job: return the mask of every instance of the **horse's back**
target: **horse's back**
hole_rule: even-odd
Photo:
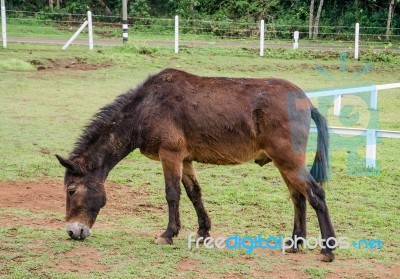
[[[267,79],[239,78],[203,77],[172,69],[166,69],[144,84],[143,93],[147,95],[143,98],[142,118],[143,131],[147,136],[147,149],[151,148],[151,153],[164,144],[169,148],[184,148],[189,159],[207,163],[224,164],[237,164],[259,157],[261,146],[273,136],[278,128],[286,127],[290,117],[303,120],[305,126],[309,125],[309,115],[305,112],[288,112],[293,106],[292,102],[298,100],[308,101],[303,91],[288,81],[273,78]]]

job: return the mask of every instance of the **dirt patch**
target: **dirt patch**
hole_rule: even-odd
[[[14,181],[4,182],[0,182],[1,195],[0,196],[0,209],[20,209],[25,210],[18,213],[4,211],[0,215],[0,224],[3,226],[27,226],[53,228],[62,228],[64,225],[64,221],[60,214],[65,213],[65,199],[62,184],[56,181],[46,180],[47,181],[36,182]]]
[[[62,229],[65,225],[64,219],[65,207],[65,192],[62,180],[48,180],[31,182],[25,181],[0,181],[0,226],[12,227],[7,231],[9,239],[13,238],[12,233],[18,234],[18,227],[33,227],[43,229]],[[123,215],[137,215],[149,211],[166,211],[166,209],[149,203],[147,199],[150,194],[148,190],[150,185],[146,184],[136,187],[108,182],[106,182],[107,204],[100,214],[106,216],[111,219],[115,219]],[[88,274],[94,271],[104,271],[114,268],[101,262],[105,259],[100,250],[85,245],[85,247],[77,247],[64,253],[54,255],[54,260],[48,268],[58,272],[72,272],[78,274]],[[12,241],[3,242],[0,236],[0,266],[4,257],[16,263],[26,262],[27,256],[14,249]],[[46,245],[44,241],[36,240],[27,244],[27,248],[30,253],[41,255],[53,255],[54,251]],[[108,222],[99,222],[95,224],[96,229],[108,229]],[[0,267],[0,277],[6,273]],[[150,236],[156,236],[155,232]]]
[[[196,269],[197,263],[195,260],[189,259],[184,259],[180,261],[178,265],[178,270],[179,270],[183,272],[188,271],[192,271]]]
[[[207,276],[207,271],[198,267],[198,262],[192,259],[184,258],[186,259],[182,259],[178,264],[177,269],[177,273],[183,277],[184,274],[189,272],[193,273],[194,272],[198,274],[201,278],[205,277],[209,277],[211,276]]]
[[[400,264],[396,263],[392,263],[384,264],[378,261],[374,260],[358,260],[350,259],[342,260],[338,259],[332,266],[330,264],[326,267],[332,271],[326,274],[326,279],[347,278],[399,278],[400,268]],[[319,267],[324,265],[323,263],[319,263]]]
[[[92,64],[84,59],[78,57],[74,59],[55,60],[51,59],[41,60],[33,60],[29,61],[32,66],[36,67],[36,69],[41,71],[50,70],[54,71],[55,70],[80,70],[84,71],[95,70],[112,66],[110,62],[106,63]]]
[[[292,253],[282,254],[281,250],[263,249],[258,248],[253,251],[257,256],[253,257],[241,254],[238,258],[232,259],[227,262],[221,262],[221,266],[231,266],[232,273],[226,273],[222,274],[216,273],[211,274],[206,270],[200,268],[201,262],[188,258],[182,259],[178,264],[177,269],[177,273],[183,275],[188,272],[197,273],[199,277],[220,278],[260,278],[283,279],[301,279],[316,278],[335,279],[344,278],[348,279],[391,278],[399,278],[400,270],[400,264],[396,263],[386,263],[371,259],[341,259],[339,255],[334,262],[330,263],[319,262],[319,251]],[[235,272],[235,267],[238,263],[250,266],[250,271],[243,274]],[[260,260],[266,262],[266,265],[260,265]]]
[[[98,260],[103,258],[100,253],[94,248],[88,247],[83,247],[81,248],[77,248],[73,250],[67,252],[63,254],[63,259],[57,262],[55,266],[55,270],[59,272],[65,272],[67,271],[72,272],[76,272],[80,274],[90,273],[90,271],[102,271],[107,270],[111,268],[110,266],[102,265]]]
[[[105,186],[107,194],[107,204],[105,210],[123,212],[138,213],[149,212],[166,212],[166,205],[156,205],[152,204],[147,201],[150,194],[149,191],[150,184],[144,184],[138,187],[133,187],[129,186],[110,182],[106,182]]]
[[[65,212],[65,195],[61,181],[49,180],[37,182],[15,181],[0,182],[0,188],[2,193],[0,196],[0,207],[7,208],[14,208],[27,209],[33,212],[46,211],[53,211],[61,213]]]
[[[260,249],[256,249],[256,253],[265,256],[267,255],[274,259],[274,263],[271,263],[270,270],[259,270],[254,273],[258,275],[262,274],[266,278],[324,278],[328,279],[349,278],[396,278],[400,271],[400,264],[382,263],[376,260],[366,260],[362,259],[358,260],[354,259],[342,259],[338,255],[333,263],[326,263],[319,261],[319,255],[318,251],[293,253],[282,254],[280,250]]]
[[[3,212],[0,216],[0,223],[4,226],[33,226],[55,228],[59,228],[64,226],[63,216],[65,212],[65,192],[63,182],[58,180],[46,180],[33,182],[21,181],[6,181],[0,182],[1,195],[0,196],[0,208],[11,209],[22,209],[28,212],[24,215],[16,215],[11,213]],[[107,205],[102,210],[101,215],[117,215],[126,213],[135,214],[135,215],[146,212],[159,212],[165,214],[166,210],[166,206],[160,206],[151,204],[147,201],[149,184],[145,184],[137,188],[131,186],[118,184],[110,182],[105,183],[107,195]],[[36,213],[35,218],[29,215],[29,212]]]

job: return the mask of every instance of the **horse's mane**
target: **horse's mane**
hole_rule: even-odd
[[[123,94],[119,95],[113,102],[105,106],[98,111],[84,128],[83,131],[76,142],[73,150],[70,154],[70,157],[74,157],[78,156],[84,152],[90,145],[94,143],[99,137],[115,120],[115,116],[121,113],[127,104],[128,105],[137,94],[144,85],[157,75],[150,75],[146,80],[135,88],[129,90]]]
[[[104,129],[113,123],[116,114],[120,113],[125,106],[129,102],[129,97],[136,91],[131,89],[127,92],[119,96],[111,103],[105,106],[98,111],[84,128],[81,134],[75,144],[74,150],[69,154],[72,156],[80,154],[86,150],[88,146],[92,144],[101,134]]]

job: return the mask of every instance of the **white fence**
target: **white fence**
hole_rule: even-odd
[[[259,56],[264,56],[265,34],[265,24],[264,20],[260,20],[259,29],[258,34],[259,32],[259,41],[260,39],[259,48]],[[356,23],[355,26],[354,43],[355,41],[354,50],[354,57],[355,59],[359,59],[359,23]],[[175,47],[175,53],[178,53],[179,50],[177,46],[178,46],[179,42],[178,43],[179,37],[179,18],[177,14],[175,17],[175,39],[174,43]],[[296,31],[293,32],[293,49],[298,49],[299,47],[299,38],[300,32],[296,30]]]
[[[1,0],[1,16],[2,34],[2,44],[3,48],[6,48],[7,46],[7,40],[6,23],[6,11],[5,7],[4,2],[5,1]]]
[[[398,131],[368,129],[348,128],[340,127],[329,127],[329,133],[343,135],[366,136],[366,168],[376,168],[377,139],[378,137],[385,138],[391,138],[400,139],[400,132]],[[310,130],[312,132],[317,132],[316,126],[312,126]]]
[[[62,50],[66,50],[70,45],[77,37],[83,30],[86,26],[88,26],[89,44],[89,49],[92,50],[93,48],[93,36],[92,19],[92,15],[90,11],[88,11],[87,14],[87,19],[68,41],[63,47]]]
[[[397,50],[395,46],[391,46],[381,40],[385,34],[386,26],[378,27],[346,26],[320,26],[319,39],[308,40],[308,25],[277,25],[273,23],[257,22],[250,22],[191,20],[168,18],[132,18],[128,18],[130,35],[133,40],[141,40],[148,44],[154,45],[159,44],[176,46],[178,40],[182,44],[197,46],[240,46],[260,49],[260,56],[264,56],[264,47],[275,48],[291,48],[318,49],[322,44],[325,49],[334,49],[346,51],[353,49],[356,59],[358,55],[357,44],[364,48],[371,46]],[[80,14],[68,14],[19,11],[7,10],[7,23],[10,27],[8,37],[11,43],[33,35],[36,39],[42,36],[47,42],[51,42],[50,37],[57,44],[56,38],[61,38],[66,41],[69,36],[66,32],[79,27],[83,22],[86,15]],[[93,15],[93,21],[94,31],[97,36],[97,44],[107,46],[110,42],[101,41],[100,38],[121,38],[121,18],[116,16]],[[400,39],[400,28],[391,28],[390,39]],[[6,35],[4,31],[3,40],[6,41]],[[4,23],[6,12],[4,11]],[[263,41],[267,42],[266,47]]]
[[[174,43],[174,47],[175,53],[178,53],[179,51],[179,18],[176,14],[175,19],[175,24],[174,28],[175,32]]]
[[[342,95],[349,94],[354,94],[364,92],[370,92],[370,107],[372,110],[376,110],[378,106],[378,91],[380,90],[400,88],[400,83],[391,83],[393,84],[375,85],[368,86],[349,88],[340,88],[331,90],[315,92],[309,92],[305,94],[310,98],[333,96],[335,97],[334,102],[334,116],[340,116],[341,106],[341,101]]]
[[[377,137],[386,138],[393,138],[400,139],[400,131],[394,131],[370,129],[347,128],[341,127],[329,127],[329,132],[344,135],[366,136],[366,168],[376,168],[376,158],[377,146],[376,142]],[[378,90],[400,88],[400,83],[394,83],[392,84],[377,85],[352,88],[346,88],[323,91],[305,93],[309,98],[335,96],[334,103],[334,116],[340,116],[341,100],[343,94],[354,94],[362,92],[371,92],[370,103],[370,109],[377,110],[378,106]],[[311,127],[312,133],[317,131],[315,127]]]

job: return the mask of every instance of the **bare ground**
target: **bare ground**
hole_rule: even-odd
[[[50,71],[63,70],[76,70],[87,71],[99,69],[104,68],[111,66],[111,63],[103,63],[95,64],[87,63],[84,59],[78,58],[73,59],[55,59],[35,60],[28,61],[38,70],[43,71],[47,71],[52,70]]]
[[[269,258],[273,257],[274,261],[267,270],[257,267],[256,259],[243,256],[231,263],[233,267],[238,262],[243,262],[255,268],[251,271],[251,276],[255,278],[327,278],[331,279],[338,278],[399,278],[400,270],[400,263],[381,263],[376,260],[370,259],[357,260],[353,259],[338,259],[330,264],[318,263],[316,253],[300,253],[283,255],[280,251],[270,250],[255,250],[257,254]],[[0,225],[5,226],[29,226],[45,228],[63,228],[64,220],[58,216],[62,215],[65,210],[65,194],[62,182],[57,180],[45,180],[32,182],[22,181],[12,181],[0,182],[0,209],[20,209],[37,214],[56,213],[52,215],[47,215],[44,219],[19,216],[8,213],[0,214]],[[129,213],[140,214],[150,211],[166,215],[166,206],[159,206],[151,204],[147,201],[149,185],[145,184],[137,189],[114,183],[108,182],[106,188],[108,197],[107,208],[108,213]],[[57,263],[56,271],[62,272],[66,271],[79,272],[83,269],[77,263],[76,258],[85,258],[85,266],[90,266],[92,270],[108,270],[110,266],[101,265],[101,254],[94,248],[78,248],[64,253],[62,261]],[[221,274],[211,274],[200,266],[198,262],[185,258],[178,264],[177,273],[181,275],[190,272],[204,278],[244,278],[249,277],[239,273]],[[317,269],[321,268],[327,272],[322,277],[316,277],[310,274],[303,268],[314,262],[313,268]],[[43,254],[45,246],[39,243],[33,242],[31,249]],[[16,257],[13,261],[18,262]]]
[[[0,208],[14,208],[26,210],[35,213],[44,213],[48,212],[64,214],[65,210],[65,190],[62,182],[57,180],[45,180],[32,182],[22,181],[14,181],[0,182],[1,195],[0,196]],[[121,213],[119,212],[139,214],[147,211],[160,212],[161,215],[167,208],[147,203],[147,198],[148,194],[147,189],[149,185],[145,184],[140,186],[138,189],[110,182],[106,182],[107,206],[101,211],[107,213]],[[64,226],[64,220],[57,217],[50,219],[46,215],[46,220],[25,220],[19,216],[8,216],[6,213],[5,216],[0,215],[0,224],[7,225],[42,226],[51,228]]]

